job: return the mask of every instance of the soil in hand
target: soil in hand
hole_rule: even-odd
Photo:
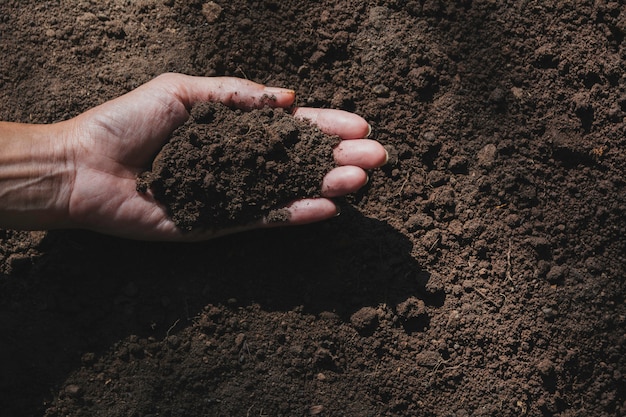
[[[189,121],[175,131],[171,139],[156,157],[151,170],[138,177],[138,190],[143,193],[150,189],[157,200],[166,206],[173,220],[183,231],[200,230],[213,230],[249,224],[265,218],[269,221],[282,222],[289,220],[289,212],[282,207],[295,199],[318,196],[323,177],[334,166],[332,150],[341,140],[337,137],[324,134],[317,126],[297,119],[280,109],[267,108],[245,112],[233,110],[221,104],[203,103],[193,108]]]

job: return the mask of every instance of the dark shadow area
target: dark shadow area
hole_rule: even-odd
[[[15,416],[33,412],[70,371],[78,366],[84,352],[102,352],[118,341],[132,335],[162,337],[184,327],[208,304],[223,304],[235,308],[255,303],[269,311],[285,311],[297,308],[306,313],[332,312],[345,320],[362,307],[385,303],[393,307],[410,297],[419,298],[427,305],[438,306],[443,304],[444,291],[428,287],[429,275],[420,269],[411,255],[412,245],[407,237],[381,221],[365,217],[349,206],[344,206],[342,215],[328,222],[302,227],[258,231],[195,244],[148,243],[123,240],[80,231],[51,232],[41,244],[42,255],[30,269],[23,268],[21,282],[30,287],[24,303],[17,302],[0,314],[0,326],[11,343],[3,343],[0,355],[4,378],[2,382],[3,401],[0,407]]]

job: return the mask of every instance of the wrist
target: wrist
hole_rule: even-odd
[[[65,122],[47,125],[37,125],[0,122],[0,227],[33,230],[63,227],[67,224],[69,195],[71,190],[72,175],[71,160],[68,154]]]

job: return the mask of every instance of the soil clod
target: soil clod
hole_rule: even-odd
[[[156,158],[151,171],[142,174],[138,180],[138,191],[151,190],[157,200],[165,205],[176,225],[184,231],[201,230],[214,230],[254,223],[265,217],[268,222],[288,222],[290,213],[282,207],[295,199],[318,196],[323,177],[333,166],[332,148],[339,143],[339,138],[324,134],[314,125],[296,119],[281,109],[267,108],[245,112],[230,109],[220,104],[202,103],[192,110],[190,120],[176,131]]]

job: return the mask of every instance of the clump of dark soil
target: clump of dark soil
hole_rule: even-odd
[[[193,108],[188,122],[178,129],[156,158],[151,170],[138,178],[138,190],[145,193],[149,188],[156,198],[167,207],[173,220],[182,231],[211,230],[254,223],[265,217],[270,221],[280,222],[289,220],[289,212],[282,207],[294,199],[318,196],[323,177],[333,166],[332,148],[339,143],[339,137],[326,135],[315,126],[292,117],[282,109],[266,108],[244,112],[213,103],[202,103]]]

